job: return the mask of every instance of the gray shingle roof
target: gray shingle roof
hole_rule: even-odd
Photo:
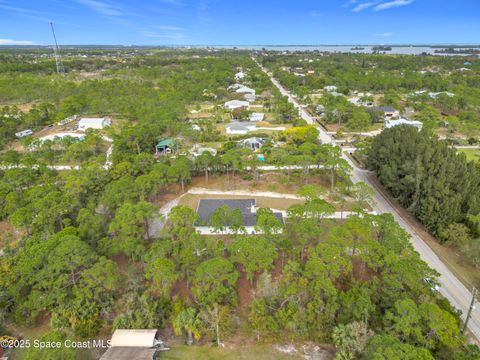
[[[200,199],[198,206],[197,211],[199,218],[199,225],[208,225],[211,217],[215,210],[224,205],[228,206],[232,211],[238,209],[240,210],[242,214],[243,226],[256,226],[256,214],[252,210],[252,206],[256,205],[256,199]],[[279,220],[283,222],[283,217],[281,213],[273,213]]]

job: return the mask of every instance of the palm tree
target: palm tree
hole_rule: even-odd
[[[174,318],[173,324],[174,330],[177,335],[182,335],[180,334],[186,333],[187,337],[187,345],[193,345],[194,341],[200,339],[201,335],[201,329],[202,323],[195,308],[190,307],[181,311],[175,319]]]

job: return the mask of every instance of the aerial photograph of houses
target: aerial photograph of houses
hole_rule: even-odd
[[[327,1],[103,0],[0,0],[0,360],[480,360],[480,12],[480,2],[468,0],[331,0]]]

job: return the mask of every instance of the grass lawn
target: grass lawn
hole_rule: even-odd
[[[476,148],[461,148],[456,150],[460,153],[464,153],[466,156],[467,160],[472,161],[479,161],[480,159],[480,149]]]
[[[245,360],[255,359],[264,360],[271,360],[294,359],[294,356],[283,354],[273,349],[272,345],[254,345],[251,344],[243,346],[237,346],[230,348],[229,346],[222,348],[207,345],[199,346],[173,345],[170,351],[163,352],[158,359],[173,360]]]

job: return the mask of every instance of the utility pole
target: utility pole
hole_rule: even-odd
[[[477,292],[477,290],[478,289],[474,288],[472,294],[472,299],[470,305],[465,321],[464,326],[462,330],[462,334],[465,333],[466,329],[467,329],[468,323],[471,317],[471,314],[474,308],[475,308],[475,304]]]
[[[54,54],[56,65],[56,69],[58,74],[64,74],[65,72],[65,70],[61,61],[58,45],[54,28],[53,22],[50,22],[52,32],[54,40],[54,47],[53,45]]]

